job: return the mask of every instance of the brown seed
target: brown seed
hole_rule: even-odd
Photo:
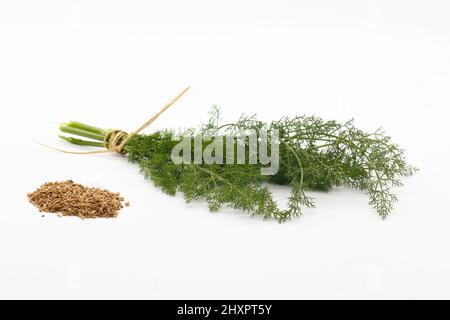
[[[57,213],[58,216],[77,216],[83,219],[88,218],[105,218],[116,217],[121,207],[121,197],[119,193],[114,193],[98,188],[91,188],[75,183],[71,180],[61,182],[49,182],[44,184],[34,192],[28,194],[29,201],[39,209],[39,211]]]

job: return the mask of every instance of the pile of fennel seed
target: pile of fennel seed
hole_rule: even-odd
[[[56,213],[61,216],[76,216],[83,219],[90,218],[113,218],[117,216],[119,210],[123,208],[124,198],[118,193],[114,193],[103,189],[86,187],[71,180],[60,182],[49,182],[45,183],[35,191],[28,194],[28,198],[31,203],[38,208],[40,212]],[[124,205],[129,206],[128,201]]]

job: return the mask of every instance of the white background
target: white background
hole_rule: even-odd
[[[266,298],[450,298],[450,217],[449,202],[450,58],[450,5],[448,1],[287,1],[26,1],[0,0],[0,103],[1,121],[0,298]],[[317,208],[305,210],[303,217],[284,224],[255,219],[227,209],[211,215],[203,203],[185,204],[181,196],[169,197],[144,180],[137,168],[118,155],[73,156],[51,151],[33,143],[32,139],[74,151],[74,147],[57,140],[57,122],[77,120],[100,126],[132,130],[153,115],[166,102],[187,84],[193,86],[190,93],[146,131],[193,126],[206,119],[210,105],[220,104],[228,121],[245,112],[269,121],[285,115],[310,114],[341,121],[354,117],[358,126],[369,131],[382,126],[407,152],[408,160],[422,170],[416,176],[405,179],[405,186],[397,191],[400,199],[393,213],[383,222],[368,205],[367,195],[344,188],[316,195]],[[44,218],[28,203],[26,194],[47,181],[67,179],[120,192],[132,203],[116,219],[83,221],[77,218],[59,218],[50,214]],[[273,190],[281,203],[289,191],[281,188]]]

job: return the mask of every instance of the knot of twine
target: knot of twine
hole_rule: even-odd
[[[118,153],[124,154],[125,153],[124,148],[129,139],[127,139],[131,136],[126,132],[122,130],[116,129],[111,129],[106,132],[103,142],[106,149],[114,151]]]

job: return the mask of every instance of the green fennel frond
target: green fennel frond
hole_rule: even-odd
[[[261,164],[173,164],[171,157],[171,151],[181,138],[171,131],[161,131],[148,135],[135,135],[128,143],[125,149],[131,162],[138,164],[146,178],[167,193],[173,195],[180,191],[187,202],[199,199],[206,201],[211,211],[217,211],[224,205],[267,219],[274,218],[282,222],[301,215],[302,207],[314,207],[314,200],[307,195],[307,191],[327,191],[334,187],[347,186],[366,192],[369,196],[369,203],[383,219],[392,211],[397,198],[392,189],[401,185],[400,177],[412,174],[416,169],[406,163],[403,149],[391,142],[391,138],[379,130],[374,133],[366,133],[355,127],[353,120],[342,124],[311,116],[288,117],[269,123],[260,122],[255,116],[242,116],[236,123],[220,124],[220,112],[218,108],[213,108],[208,122],[197,130],[193,129],[185,132],[192,137],[205,132],[213,132],[215,137],[224,137],[242,135],[252,132],[279,130],[279,171],[271,176],[260,175]],[[285,185],[290,187],[291,191],[286,209],[281,209],[272,196],[266,183]]]

